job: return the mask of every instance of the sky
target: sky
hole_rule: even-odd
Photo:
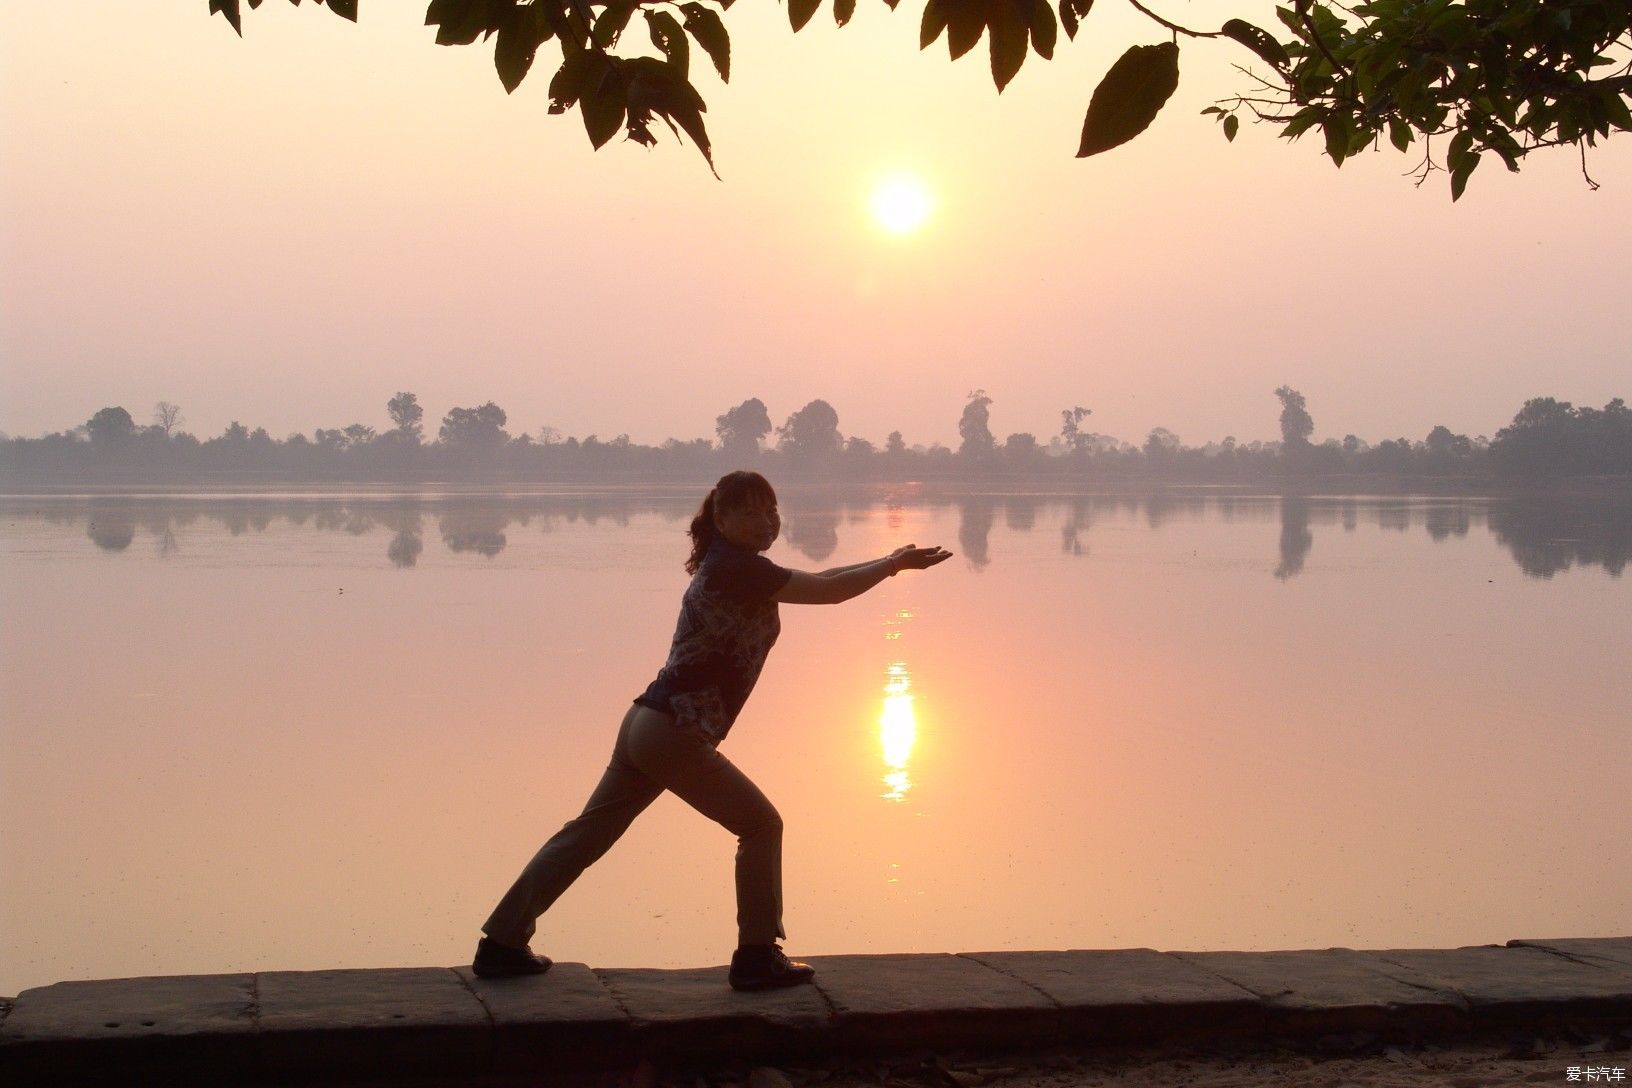
[[[1245,86],[1234,46],[1183,42],[1180,87],[1150,131],[1092,160],[1073,158],[1092,87],[1124,47],[1166,37],[1119,0],[1106,0],[1048,63],[1034,54],[1001,96],[991,84],[984,45],[958,62],[916,47],[921,3],[866,0],[847,28],[833,28],[829,4],[796,36],[780,4],[737,4],[726,16],[734,47],[728,86],[693,62],[721,179],[664,128],[653,150],[619,140],[593,152],[577,115],[547,116],[550,49],[513,96],[493,74],[491,46],[438,48],[418,0],[362,0],[360,23],[274,1],[246,14],[243,40],[201,0],[8,3],[0,66],[0,432],[29,436],[78,426],[104,405],[123,405],[143,424],[159,399],[181,404],[185,429],[209,437],[236,419],[281,436],[359,422],[385,429],[390,396],[415,391],[431,430],[448,408],[498,402],[515,433],[628,434],[638,443],[712,436],[715,416],[751,396],[764,400],[775,423],[816,397],[834,405],[844,434],[955,445],[961,405],[975,388],[990,395],[993,432],[1056,433],[1062,407],[1091,407],[1087,428],[1135,442],[1160,425],[1191,443],[1278,438],[1276,387],[1286,383],[1306,394],[1316,437],[1421,438],[1437,423],[1471,435],[1495,433],[1528,397],[1548,395],[1595,407],[1632,391],[1632,355],[1625,342],[1625,254],[1632,245],[1632,141],[1623,136],[1591,154],[1592,192],[1573,149],[1543,153],[1514,175],[1487,161],[1455,205],[1441,173],[1418,189],[1406,175],[1416,160],[1385,149],[1334,168],[1313,137],[1291,144],[1251,124],[1229,145],[1200,108]],[[880,228],[869,205],[883,181],[914,176],[932,201],[922,228],[898,236]],[[1166,14],[1198,24],[1268,8],[1248,6],[1167,5]]]

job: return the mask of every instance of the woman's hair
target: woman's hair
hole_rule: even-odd
[[[719,534],[714,521],[716,509],[734,510],[758,502],[776,505],[776,495],[769,482],[759,473],[740,469],[723,476],[704,499],[688,530],[692,543],[691,553],[685,564],[687,574],[695,574],[710,546]]]

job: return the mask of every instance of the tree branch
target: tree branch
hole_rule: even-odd
[[[1218,31],[1210,32],[1198,31],[1187,28],[1174,23],[1162,17],[1143,5],[1139,0],[1127,0],[1134,8],[1162,26],[1177,34],[1182,34],[1196,38],[1215,38],[1224,36]]]

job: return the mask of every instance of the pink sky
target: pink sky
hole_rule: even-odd
[[[1228,47],[1185,45],[1180,90],[1144,137],[1091,161],[1072,158],[1091,88],[1123,46],[1162,39],[1126,7],[1104,3],[1050,64],[1034,56],[999,98],[980,51],[957,63],[916,49],[920,4],[864,4],[849,28],[833,30],[827,8],[797,37],[773,4],[734,6],[732,84],[699,74],[722,183],[688,145],[589,147],[577,117],[546,116],[549,61],[508,98],[491,70],[491,48],[436,48],[419,3],[363,1],[360,25],[274,1],[247,15],[243,41],[200,0],[14,5],[0,49],[0,431],[29,435],[71,427],[112,403],[146,423],[154,401],[176,401],[200,436],[238,419],[280,435],[359,422],[385,426],[385,401],[399,389],[417,392],[432,424],[450,407],[494,400],[510,412],[511,432],[627,433],[640,442],[711,435],[715,414],[754,395],[780,420],[816,396],[835,405],[845,434],[953,443],[964,394],[978,386],[993,396],[993,431],[1054,432],[1062,406],[1091,406],[1091,428],[1136,441],[1158,424],[1190,441],[1276,436],[1274,387],[1287,382],[1307,394],[1317,436],[1421,437],[1435,424],[1490,434],[1530,395],[1597,405],[1631,393],[1624,258],[1632,241],[1632,140],[1595,151],[1590,192],[1572,151],[1539,156],[1514,176],[1487,162],[1454,206],[1440,174],[1419,190],[1403,174],[1415,160],[1384,151],[1334,169],[1313,139],[1291,145],[1249,125],[1231,146],[1197,110],[1241,85]],[[866,213],[871,186],[897,169],[919,173],[937,201],[927,229],[903,239],[879,232]]]

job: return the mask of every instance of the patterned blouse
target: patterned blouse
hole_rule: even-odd
[[[711,743],[718,744],[731,728],[755,684],[765,660],[780,631],[778,604],[770,598],[790,580],[792,572],[759,554],[716,536],[685,592],[669,657],[651,685],[634,702],[673,714],[680,725],[698,728]]]

